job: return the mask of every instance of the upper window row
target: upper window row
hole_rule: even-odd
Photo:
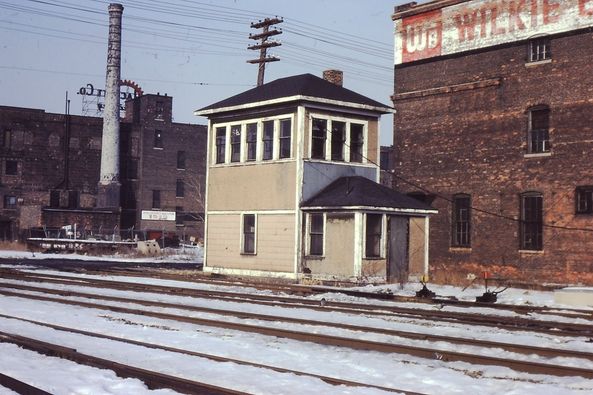
[[[349,121],[312,117],[310,158],[332,161],[345,161],[362,163],[364,159],[365,145],[365,125],[361,123],[347,122]]]
[[[215,127],[215,163],[219,164],[226,163],[261,161],[266,161],[276,159],[287,159],[292,157],[292,118],[286,118],[284,119],[277,119]]]
[[[552,55],[551,50],[551,40],[547,37],[541,37],[529,41],[528,46],[528,62],[539,62],[550,59]]]

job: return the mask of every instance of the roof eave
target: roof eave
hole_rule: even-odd
[[[422,209],[400,208],[387,207],[369,206],[313,206],[309,207],[301,207],[301,210],[306,211],[380,211],[396,213],[407,214],[420,214],[425,215],[438,214],[438,210],[434,209]]]
[[[387,106],[375,106],[337,100],[314,97],[315,96],[296,95],[274,99],[249,103],[233,106],[196,110],[194,112],[194,116],[204,116],[213,115],[219,113],[234,111],[246,110],[254,108],[286,103],[289,102],[294,102],[303,101],[333,105],[340,107],[345,107],[383,114],[391,113],[395,113],[395,109]]]

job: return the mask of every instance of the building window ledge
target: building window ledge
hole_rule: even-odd
[[[322,260],[326,257],[323,256],[315,255],[309,255],[305,256],[305,259],[310,260],[317,260],[321,261]]]
[[[551,157],[553,153],[549,152],[544,152],[542,153],[534,153],[524,154],[524,158],[536,158],[547,157]]]
[[[449,252],[458,253],[470,253],[472,252],[472,248],[470,247],[450,247],[449,250]]]
[[[542,255],[544,254],[544,250],[519,250],[520,255],[521,254],[530,255]]]
[[[153,147],[154,150],[164,150],[164,148],[162,147]]]
[[[253,253],[241,252],[240,255],[245,256],[256,256],[257,254],[258,253]]]
[[[545,59],[545,60],[529,62],[525,63],[525,66],[528,67],[533,67],[544,64],[548,64],[552,62],[552,59]]]
[[[387,258],[378,256],[376,257],[366,257],[366,256],[362,259],[369,261],[379,261],[384,260]]]

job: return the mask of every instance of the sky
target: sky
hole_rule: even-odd
[[[257,80],[257,65],[249,64],[247,60],[259,58],[259,51],[247,50],[248,46],[257,43],[248,37],[261,31],[249,27],[251,23],[266,18],[280,17],[285,21],[275,26],[283,32],[273,38],[283,44],[268,51],[282,60],[267,64],[265,82],[288,76],[309,73],[320,76],[325,69],[338,69],[344,71],[344,86],[385,104],[392,105],[389,98],[393,91],[393,27],[391,16],[395,5],[407,3],[407,0],[279,0],[275,1],[255,0],[163,0],[158,2],[146,0],[121,0],[124,7],[122,42],[122,79],[133,80],[146,92],[173,95],[173,115],[176,122],[206,124],[206,119],[192,115],[195,110],[254,87]],[[91,84],[96,88],[104,86],[107,48],[108,4],[116,1],[94,0],[0,0],[0,105],[43,109],[48,112],[61,113],[65,111],[66,91],[70,100],[70,114],[97,116],[96,105],[92,98],[77,94],[81,88]],[[392,140],[392,115],[381,119],[381,145],[390,145]]]

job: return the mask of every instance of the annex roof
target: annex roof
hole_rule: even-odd
[[[380,113],[386,113],[394,111],[391,107],[381,103],[343,87],[334,84],[311,74],[302,74],[278,79],[228,98],[195,111],[194,115],[207,115],[221,112],[237,110],[285,102],[298,101],[324,102],[324,103],[364,109]]]
[[[350,176],[337,179],[317,194],[302,204],[301,209],[306,210],[342,210],[346,209],[357,210],[373,210],[397,212],[401,213],[432,214],[436,214],[438,211],[429,205],[361,176]]]

